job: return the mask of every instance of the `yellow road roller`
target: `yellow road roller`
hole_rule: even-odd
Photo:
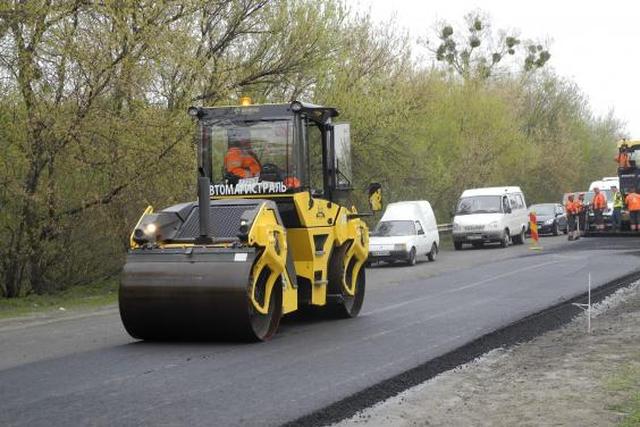
[[[275,334],[282,316],[308,306],[334,316],[348,318],[358,316],[365,294],[365,265],[368,255],[368,229],[362,218],[372,212],[359,213],[351,204],[352,185],[349,123],[335,123],[338,111],[334,108],[294,101],[286,104],[243,105],[205,108],[192,106],[188,111],[197,123],[197,201],[180,204],[158,211],[149,206],[133,230],[119,290],[120,315],[127,332],[135,338],[147,340],[202,339],[246,340],[267,340]],[[374,183],[367,188],[371,211],[381,210],[381,187]]]

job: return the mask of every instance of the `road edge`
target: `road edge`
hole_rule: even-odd
[[[456,349],[413,368],[360,391],[328,406],[283,424],[283,426],[325,426],[353,416],[361,410],[367,408],[420,384],[442,373],[469,362],[496,348],[507,347],[531,340],[544,333],[558,328],[572,321],[583,310],[572,303],[584,303],[587,296],[585,292],[516,321],[504,327],[484,335]],[[610,281],[592,290],[591,295],[592,303],[600,302],[614,292],[640,279],[640,269]]]

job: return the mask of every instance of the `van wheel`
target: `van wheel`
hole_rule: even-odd
[[[523,228],[518,236],[514,236],[513,241],[514,244],[524,244],[526,239],[525,232],[524,228]]]
[[[504,230],[503,236],[501,242],[500,241],[500,246],[503,248],[505,248],[509,246],[510,238],[509,232],[508,230]]]
[[[457,241],[454,241],[454,249],[457,250],[461,250],[462,248],[462,243]]]
[[[417,254],[416,256],[416,251],[415,247],[412,247],[410,251],[407,263],[409,266],[413,266],[416,265],[416,260]]]
[[[429,261],[435,261],[437,256],[438,250],[436,243],[434,242],[432,245],[430,252],[427,255]]]

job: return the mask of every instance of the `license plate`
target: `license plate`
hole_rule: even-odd
[[[390,252],[388,251],[373,251],[372,254],[374,256],[389,256],[390,254]]]
[[[470,240],[480,240],[482,237],[483,236],[475,235],[469,235],[467,238]]]

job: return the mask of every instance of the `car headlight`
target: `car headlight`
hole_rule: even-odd
[[[406,244],[404,243],[400,243],[402,244],[394,244],[394,250],[397,251],[405,251],[406,249]]]
[[[460,231],[462,227],[457,223],[453,223],[453,228],[452,226],[453,231]]]
[[[499,224],[498,223],[497,221],[494,221],[490,223],[487,226],[487,228],[492,229],[497,229]]]
[[[552,225],[554,223],[554,219],[549,219],[544,222],[546,226],[547,225]]]

